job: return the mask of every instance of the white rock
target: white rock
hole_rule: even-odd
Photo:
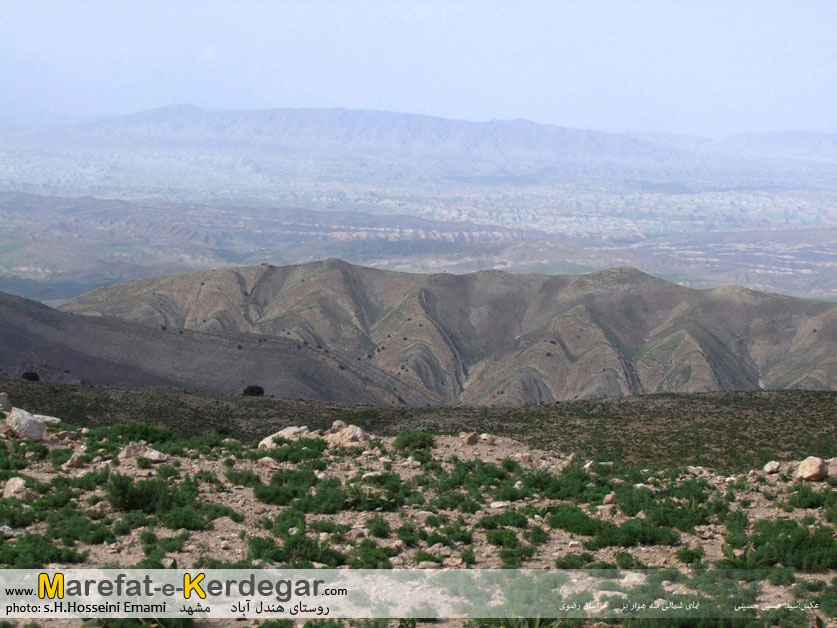
[[[777,461],[770,461],[765,464],[763,468],[763,472],[767,474],[771,474],[778,473],[780,469],[780,463]]]
[[[799,479],[818,481],[824,479],[827,475],[828,471],[825,462],[822,458],[810,456],[802,461],[797,468],[795,477]]]
[[[15,535],[14,529],[9,526],[5,525],[0,528],[0,535],[4,539],[8,539],[13,538]]]
[[[13,408],[10,412],[6,419],[6,424],[18,438],[25,438],[34,441],[42,441],[45,427],[44,422],[37,419],[30,413],[19,408]]]
[[[507,507],[511,506],[511,502],[507,501],[495,501],[490,503],[490,508],[495,509],[507,508]]]
[[[59,418],[46,415],[37,414],[33,414],[34,418],[35,418],[46,424],[57,424],[61,422],[61,419]]]
[[[145,457],[149,459],[154,463],[159,463],[167,461],[169,457],[165,454],[159,451],[152,448],[147,448],[145,453]]]
[[[261,449],[276,449],[279,445],[274,440],[274,438],[280,438],[288,440],[298,440],[299,438],[308,437],[310,433],[308,426],[290,426],[281,430],[262,439],[259,443],[258,448]]]
[[[495,439],[492,435],[485,433],[482,434],[480,434],[479,439],[483,442],[489,445],[494,445],[495,443]]]
[[[369,445],[369,440],[365,431],[357,425],[348,425],[335,432],[327,433],[324,437],[331,447],[343,447],[348,449],[357,448],[365,448]]]
[[[423,523],[427,521],[430,517],[435,516],[433,512],[421,510],[415,513],[414,518]]]
[[[6,499],[14,498],[26,501],[33,499],[36,496],[26,488],[25,480],[23,478],[15,476],[7,480],[4,486],[3,494],[3,498]]]

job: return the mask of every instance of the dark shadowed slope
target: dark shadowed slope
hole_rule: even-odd
[[[327,400],[355,400],[361,402],[422,404],[430,400],[368,364],[352,364],[338,356],[324,353],[291,340],[259,337],[249,334],[213,334],[183,330],[154,328],[121,321],[87,317],[61,312],[32,301],[0,293],[0,369],[16,377],[22,370],[35,370],[45,379],[56,381],[82,381],[94,384],[123,385],[170,385],[235,395],[251,384],[262,385],[267,393],[285,398]]]
[[[607,397],[654,392],[692,392],[772,388],[837,389],[837,305],[760,293],[734,287],[705,291],[691,290],[624,267],[585,275],[514,275],[494,270],[462,275],[419,275],[357,267],[335,259],[296,266],[257,266],[148,279],[102,288],[63,305],[66,311],[210,333],[253,333],[265,338],[291,340],[339,356],[353,366],[371,365],[441,403],[460,402],[483,405],[546,402],[563,399]]]

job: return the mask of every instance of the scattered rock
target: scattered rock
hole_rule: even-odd
[[[603,504],[606,505],[615,504],[616,502],[616,494],[613,492],[611,492],[605,496],[603,500]]]
[[[152,448],[147,448],[146,450],[145,457],[149,459],[154,463],[159,463],[167,461],[169,457],[165,454],[159,451]]]
[[[62,466],[62,470],[66,471],[83,467],[84,465],[83,461],[82,456],[79,452],[73,452],[71,456]]]
[[[495,501],[490,503],[490,508],[494,509],[498,509],[507,508],[511,506],[511,502],[507,501]]]
[[[26,484],[24,479],[16,476],[7,480],[4,486],[3,497],[5,499],[15,498],[24,501],[30,501],[35,498],[35,494],[26,488]]]
[[[567,461],[570,463],[572,463],[576,461],[577,459],[578,458],[576,453],[572,453],[568,456]]]
[[[277,462],[272,458],[268,456],[264,456],[257,461],[259,465],[271,468],[278,466]]]
[[[488,445],[494,445],[496,441],[495,440],[494,436],[486,433],[480,434],[479,438],[479,440]]]
[[[587,471],[588,472],[592,470],[595,466],[595,462],[593,461],[589,461],[583,465],[583,470]]]
[[[45,425],[43,421],[39,420],[34,416],[28,412],[19,408],[12,408],[6,419],[6,424],[18,438],[25,438],[34,441],[39,441],[43,440]]]
[[[0,535],[4,539],[12,539],[15,535],[15,531],[9,525],[5,525],[0,528]]]
[[[767,474],[774,474],[779,472],[780,468],[780,463],[776,461],[770,461],[765,464],[763,468],[763,472]]]
[[[797,468],[795,477],[799,479],[814,481],[818,481],[824,479],[827,475],[828,471],[824,460],[818,457],[810,456],[802,461]]]
[[[341,428],[336,431],[332,431],[338,423],[342,424],[342,421],[336,421],[331,430],[325,434],[324,439],[333,447],[342,447],[347,449],[360,448],[365,449],[369,443],[369,439],[365,431],[357,425],[349,425]]]
[[[308,426],[290,426],[281,430],[262,439],[259,443],[258,448],[261,449],[275,449],[279,446],[274,440],[274,438],[280,438],[288,440],[298,440],[299,438],[308,437],[310,433]]]
[[[430,517],[435,516],[433,512],[421,510],[415,513],[414,518],[423,523],[427,521]]]
[[[476,433],[472,432],[470,433],[463,433],[461,436],[461,440],[464,445],[468,446],[472,446],[477,444],[479,440],[479,436]]]
[[[527,453],[520,453],[515,455],[515,458],[523,464],[528,465],[532,464],[532,458],[531,454]]]
[[[148,446],[145,441],[131,442],[123,448],[118,455],[118,460],[127,460],[139,458],[146,458],[150,460],[154,463],[159,463],[167,461],[169,457],[165,454]]]
[[[55,438],[61,440],[76,440],[80,438],[80,433],[73,431],[60,431],[55,434]]]

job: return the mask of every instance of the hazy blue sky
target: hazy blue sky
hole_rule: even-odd
[[[144,1],[1,0],[0,5],[0,114],[19,116],[50,114],[93,116],[136,111],[174,103],[191,103],[208,108],[337,107],[395,110],[475,120],[523,118],[560,125],[608,130],[657,130],[717,136],[741,131],[803,129],[837,132],[837,1],[794,1],[560,1],[333,1],[301,0],[294,2]]]

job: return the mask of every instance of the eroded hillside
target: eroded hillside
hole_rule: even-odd
[[[102,288],[63,305],[63,311],[206,333],[249,333],[292,340],[309,349],[336,354],[359,364],[370,364],[438,403],[457,402],[480,405],[509,405],[660,392],[689,392],[794,388],[834,390],[837,385],[837,305],[765,294],[734,287],[705,291],[691,290],[624,267],[583,275],[513,275],[493,270],[463,275],[398,273],[355,266],[334,259],[296,266],[276,267],[266,265],[147,279]]]

